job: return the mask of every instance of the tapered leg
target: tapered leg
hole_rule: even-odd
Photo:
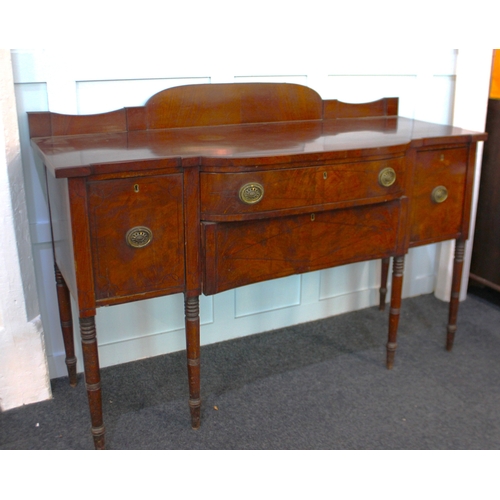
[[[400,313],[402,288],[404,267],[404,256],[399,257],[394,257],[393,262],[392,287],[391,294],[391,303],[389,319],[389,330],[387,348],[387,358],[386,365],[389,370],[393,368],[395,352],[397,347],[397,333]]]
[[[96,449],[105,449],[105,431],[103,423],[101,386],[95,322],[95,316],[89,317],[80,318],[80,329],[84,362],[85,380],[90,410],[94,443]]]
[[[385,310],[385,306],[387,290],[388,271],[389,271],[390,258],[383,258],[381,264],[381,279],[380,292],[379,290],[380,297],[379,310],[383,311]]]
[[[56,263],[55,266],[55,275],[57,290],[57,296],[60,320],[66,357],[65,358],[70,385],[74,387],[77,385],[77,375],[76,368],[77,360],[75,355],[73,329],[73,324],[71,306],[70,295],[69,290],[63,277]]]
[[[459,302],[463,265],[465,242],[466,241],[456,240],[452,282],[451,295],[449,309],[449,317],[447,331],[446,350],[451,351],[452,350],[456,329]]]
[[[200,426],[200,411],[201,407],[200,388],[200,329],[199,306],[199,296],[185,298],[186,343],[187,349],[187,361],[189,388],[189,404],[191,415],[191,421],[193,429],[198,429]]]

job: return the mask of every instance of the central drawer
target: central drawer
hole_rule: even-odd
[[[225,173],[201,173],[201,208],[202,220],[232,220],[237,220],[237,216],[257,216],[265,212],[295,209],[303,207],[319,207],[325,205],[324,210],[334,205],[362,200],[372,200],[378,198],[394,199],[403,193],[404,179],[404,157],[372,161],[343,163],[319,166],[277,169],[251,172]]]

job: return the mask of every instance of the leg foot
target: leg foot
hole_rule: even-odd
[[[67,285],[57,265],[55,265],[55,275],[57,290],[57,296],[61,328],[63,336],[66,357],[65,359],[70,385],[74,388],[77,384],[77,369],[76,371],[77,360],[75,356],[73,328],[70,294]]]
[[[201,407],[200,390],[200,330],[199,307],[199,296],[185,298],[186,343],[187,361],[189,389],[189,404],[191,416],[191,424],[193,429],[198,429],[200,426],[200,411]]]
[[[105,430],[103,425],[102,427],[98,428],[92,428],[92,433],[94,442],[94,446],[96,450],[105,450]]]
[[[386,347],[386,363],[387,369],[393,369],[395,353],[397,346],[397,335],[400,312],[404,265],[404,256],[394,257],[393,262],[392,287],[391,294],[391,303],[389,319],[389,328],[388,341]]]
[[[451,352],[453,345],[455,336],[458,312],[462,274],[465,245],[465,241],[457,240],[455,247],[455,253],[453,269],[452,284],[447,331],[446,349]]]
[[[191,400],[190,398],[189,403],[191,418],[191,424],[192,428],[196,430],[200,428],[201,423],[201,419],[200,415],[201,411],[201,400]]]
[[[448,325],[447,327],[446,348],[447,351],[451,351],[453,347],[454,339],[455,338],[456,326]]]
[[[394,365],[395,352],[398,344],[394,343],[388,342],[386,346],[386,365],[387,369],[392,369]]]
[[[104,449],[105,443],[104,437],[105,431],[103,423],[101,386],[95,323],[95,316],[80,318],[80,330],[82,342],[82,348],[84,361],[85,381],[87,392],[92,425],[92,432],[96,449]]]
[[[77,364],[76,358],[74,358],[74,360],[70,358],[66,358],[67,372],[68,370],[69,383],[71,387],[76,387],[78,383],[77,376],[76,364]]]

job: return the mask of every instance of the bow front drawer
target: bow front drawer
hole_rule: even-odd
[[[355,162],[296,168],[281,168],[268,170],[222,173],[201,172],[201,212],[203,220],[233,220],[259,217],[272,211],[293,212],[307,207],[322,210],[344,206],[350,203],[374,203],[397,198],[403,194],[404,178],[404,157],[373,161]]]

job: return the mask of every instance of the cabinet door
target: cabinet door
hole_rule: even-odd
[[[458,148],[421,151],[417,152],[413,188],[411,200],[410,244],[413,246],[456,238],[460,235],[462,226],[468,150],[465,146]]]
[[[135,296],[139,298],[156,294],[182,291],[185,277],[183,244],[182,173],[168,175],[108,180],[89,182],[88,189],[90,227],[93,253],[94,287],[97,301],[113,303],[112,299]]]

